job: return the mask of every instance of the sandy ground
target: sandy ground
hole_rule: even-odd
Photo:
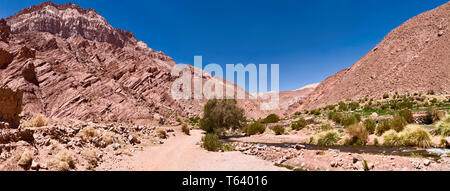
[[[118,160],[110,161],[101,164],[96,170],[133,171],[285,171],[287,169],[274,166],[272,162],[266,161],[253,156],[245,155],[239,152],[208,152],[200,147],[200,140],[203,135],[201,131],[197,130],[192,130],[190,136],[182,134],[179,129],[176,129],[175,136],[171,136],[165,143],[161,145],[145,147],[142,151],[135,152],[132,157],[124,156]]]

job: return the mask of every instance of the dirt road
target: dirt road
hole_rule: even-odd
[[[172,136],[163,145],[151,146],[147,147],[130,157],[124,157],[122,161],[114,162],[107,162],[101,165],[98,169],[105,170],[116,170],[121,171],[125,170],[142,171],[222,171],[283,171],[287,169],[274,166],[273,163],[251,156],[245,155],[238,152],[209,152],[201,148],[199,144],[202,136],[203,136],[202,132],[198,130],[192,130],[190,136],[185,135],[177,130],[176,136]]]

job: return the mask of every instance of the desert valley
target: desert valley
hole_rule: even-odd
[[[59,5],[49,1],[28,8],[0,21],[0,171],[108,171],[112,170],[129,171],[314,171],[450,171],[450,2],[412,18],[392,31],[375,47],[351,67],[338,72],[317,84],[312,84],[296,90],[279,92],[279,108],[271,110],[262,110],[259,105],[262,98],[248,99],[253,95],[232,82],[214,76],[201,69],[188,65],[189,72],[199,71],[201,81],[215,80],[225,88],[231,88],[246,95],[246,99],[175,99],[171,94],[171,87],[180,77],[171,75],[172,68],[178,64],[169,55],[154,50],[145,43],[136,39],[134,33],[113,27],[93,9],[86,9],[72,3]]]

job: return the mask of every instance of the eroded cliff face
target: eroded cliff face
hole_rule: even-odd
[[[341,71],[331,76],[321,83],[311,95],[307,98],[302,106],[304,108],[310,109],[336,103],[346,99],[358,99],[364,97],[371,97],[380,96],[386,93],[398,92],[402,94],[406,93],[425,92],[429,90],[433,90],[437,93],[442,94],[448,94],[450,91],[450,1],[440,7],[412,18],[388,34],[379,44],[360,60],[351,67]]]
[[[0,84],[15,90],[23,90],[23,108],[25,113],[40,113],[53,118],[70,118],[88,121],[154,121],[159,122],[174,121],[178,118],[201,115],[206,99],[197,99],[175,100],[171,94],[172,84],[180,77],[171,75],[171,71],[176,64],[170,57],[161,52],[151,49],[144,43],[135,39],[132,33],[110,27],[104,18],[91,9],[84,9],[73,4],[57,5],[50,2],[46,2],[39,5],[27,8],[8,18],[6,22],[0,22],[0,26],[11,29],[6,41],[0,42]],[[238,100],[241,106],[246,109],[249,117],[256,117],[262,115],[255,100]],[[248,94],[234,84],[225,80],[214,77],[201,70],[199,78],[205,82],[211,79],[222,82],[223,87],[230,87]],[[190,67],[192,73],[197,69]]]
[[[108,24],[108,22],[93,9],[84,9],[74,4],[57,5],[51,2],[45,2],[45,3],[27,8],[8,18],[8,23],[11,27],[12,33],[16,34],[33,31],[34,32],[48,32],[62,38],[69,38],[77,35],[89,40],[101,42],[107,42],[119,47],[123,47],[128,44],[136,44],[137,42],[132,32],[114,28]]]
[[[21,113],[22,109],[22,102],[23,92],[19,90],[20,91],[14,91],[8,88],[4,88],[0,87],[0,129],[7,128],[16,128],[19,126],[20,122],[19,114]]]

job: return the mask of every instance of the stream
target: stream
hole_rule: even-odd
[[[316,145],[309,144],[289,143],[261,143],[245,142],[241,142],[243,143],[254,144],[258,146],[262,146],[286,148],[295,148],[296,145],[303,145],[304,149],[311,150],[337,150],[341,152],[355,153],[362,154],[362,153],[369,154],[389,155],[404,156],[421,156],[435,159],[439,159],[441,155],[447,154],[448,156],[450,153],[450,149],[440,148],[430,148],[408,147],[399,147],[377,146],[370,145],[362,146],[345,146],[341,145],[337,146],[330,146],[324,147]],[[221,141],[230,143],[239,141],[230,140],[230,138],[240,138],[235,136],[229,137],[222,137]]]

